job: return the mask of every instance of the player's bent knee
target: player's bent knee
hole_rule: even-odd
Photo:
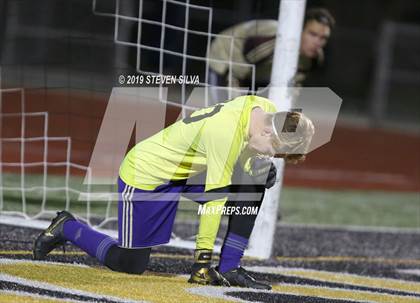
[[[149,260],[151,248],[135,249],[129,249],[120,247],[114,244],[107,253],[104,264],[109,268],[115,271],[133,274],[142,274],[146,270]]]

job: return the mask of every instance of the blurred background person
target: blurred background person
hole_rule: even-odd
[[[253,20],[240,23],[223,31],[212,41],[209,54],[210,61],[209,82],[212,86],[244,87],[255,90],[259,87],[266,87],[270,82],[278,20]],[[327,43],[335,24],[335,19],[326,8],[313,8],[306,11],[300,46],[300,54],[298,64],[298,69],[294,78],[293,86],[301,86],[309,72],[322,64],[324,60],[324,48]],[[228,99],[227,89],[212,89],[212,102],[216,103]],[[250,65],[255,65],[255,86],[253,86],[252,69]],[[229,62],[233,62],[230,76],[230,66]],[[242,63],[240,65],[234,63]]]

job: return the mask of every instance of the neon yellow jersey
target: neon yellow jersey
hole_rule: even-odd
[[[255,96],[242,96],[231,101],[196,111],[190,117],[180,120],[151,137],[139,143],[129,151],[120,168],[120,177],[127,184],[143,190],[154,190],[157,186],[167,183],[171,180],[179,180],[186,179],[207,170],[205,191],[219,188],[223,188],[231,184],[231,179],[235,165],[248,142],[251,110],[256,107],[262,108],[265,112],[274,113],[276,109],[273,103],[267,99]],[[201,214],[199,229],[196,241],[196,249],[213,249],[221,218],[221,213]],[[218,209],[226,202],[227,198],[206,202],[206,207]],[[241,157],[241,163],[247,163],[245,153]]]
[[[234,166],[239,156],[247,144],[250,116],[251,110],[255,107],[261,107],[264,111],[274,113],[276,109],[273,103],[267,99],[255,96],[241,96],[230,101],[196,111],[188,118],[180,120],[156,134],[144,140],[133,147],[126,156],[120,168],[120,177],[128,185],[145,190],[153,190],[158,186],[173,180],[180,180],[189,178],[207,169],[206,186],[206,191],[216,188],[224,187],[230,184]]]

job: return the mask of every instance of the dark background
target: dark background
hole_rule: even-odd
[[[2,69],[2,87],[63,88],[109,92],[116,82],[116,74],[135,72],[136,48],[118,45],[113,42],[114,17],[93,15],[92,1],[80,0],[44,0],[40,1],[18,0],[11,1],[1,0],[0,5],[0,62]],[[417,28],[413,34],[398,32],[390,50],[392,78],[386,82],[387,103],[384,115],[379,116],[380,125],[384,124],[382,120],[417,126],[420,118],[420,0],[371,0],[367,1],[307,0],[307,7],[326,7],[335,16],[337,24],[326,50],[326,62],[323,67],[309,76],[305,86],[328,86],[344,99],[342,114],[348,114],[352,117],[366,117],[371,120],[375,117],[374,106],[374,84],[381,61],[379,57],[382,27],[385,22],[405,23]],[[213,22],[211,31],[216,34],[225,28],[242,21],[258,18],[268,18],[277,19],[279,1],[200,1],[190,3],[213,7]],[[168,2],[166,23],[183,27],[185,20],[185,8]],[[144,45],[159,46],[161,27],[154,25],[143,25],[141,41]],[[119,24],[119,40],[137,42],[137,22],[121,20]],[[175,51],[182,51],[184,32],[167,29],[164,48]],[[161,21],[162,1],[145,0],[143,6],[143,18]],[[207,31],[208,13],[190,8],[190,29]],[[195,35],[188,35],[188,54],[205,56],[207,40]],[[142,50],[141,70],[156,72],[159,58],[157,52]],[[164,73],[180,74],[181,59],[170,55],[164,55]],[[119,14],[138,17],[138,1],[122,0]],[[110,13],[115,11],[115,0],[96,0],[96,11]],[[190,59],[187,64],[187,74],[203,74],[202,65]]]

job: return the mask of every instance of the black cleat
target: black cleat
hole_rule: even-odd
[[[76,220],[74,216],[70,213],[66,211],[60,211],[62,212],[57,212],[57,216],[53,219],[49,227],[40,234],[37,238],[34,243],[33,252],[33,260],[42,260],[46,257],[49,252],[58,247],[65,244],[66,241],[63,234],[63,227],[65,222],[69,220]]]
[[[249,288],[268,290],[271,290],[271,285],[261,282],[255,280],[244,268],[240,267],[238,268],[237,268],[221,274],[230,284],[232,286],[244,287]]]

